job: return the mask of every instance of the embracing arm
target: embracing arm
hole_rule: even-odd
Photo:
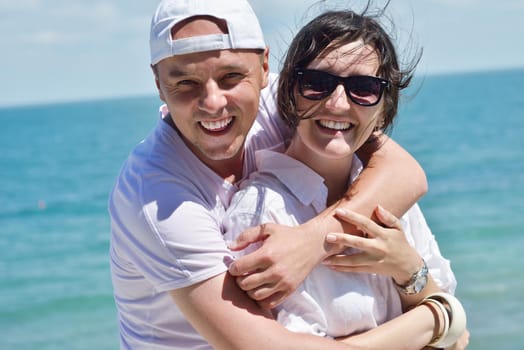
[[[172,296],[178,306],[195,329],[216,349],[289,349],[293,348],[316,349],[327,347],[335,349],[347,349],[347,347],[324,338],[308,335],[303,335],[288,331],[271,318],[270,313],[264,311],[259,307],[238,288],[230,275],[224,273],[195,285],[170,292]]]
[[[348,191],[346,198],[342,200],[340,204],[351,210],[370,217],[378,204],[387,209],[399,218],[427,192],[427,181],[424,171],[417,161],[405,150],[392,139],[384,134],[361,146],[357,153],[359,157],[365,164],[365,168],[357,180]]]
[[[345,197],[324,211],[320,215],[297,227],[289,227],[271,224],[247,230],[231,245],[231,249],[242,249],[252,242],[264,240],[264,245],[256,251],[241,258],[231,265],[230,273],[238,277],[239,286],[265,307],[274,307],[283,301],[286,296],[293,292],[315,266],[326,257],[334,253],[330,245],[325,244],[325,235],[330,232],[340,232],[355,233],[355,227],[340,220],[334,215],[335,207],[355,211],[371,218],[377,204],[385,207],[398,217],[404,214],[427,190],[425,174],[420,166],[412,156],[386,135],[381,135],[361,148],[359,155],[366,165],[357,182],[352,185]]]
[[[426,306],[418,306],[412,310],[399,316],[398,317],[383,324],[364,333],[357,335],[339,339],[342,342],[359,346],[367,349],[372,348],[382,349],[405,348],[422,349],[429,343],[434,336],[434,328],[435,320],[433,316],[429,317],[428,312],[432,312]]]
[[[429,308],[422,306],[418,307],[394,320],[371,331],[347,339],[342,343],[326,338],[316,336],[290,332],[274,320],[240,290],[236,285],[233,278],[227,274],[221,274],[198,284],[170,292],[172,296],[178,306],[195,329],[216,349],[319,349],[323,348],[336,349],[384,349],[383,344],[388,344],[387,349],[419,349],[429,343],[432,338],[437,322],[433,314]],[[376,338],[379,334],[380,341]],[[405,343],[409,338],[409,344]]]

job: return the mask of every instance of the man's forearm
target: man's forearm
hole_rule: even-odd
[[[411,349],[416,350],[420,349],[427,345],[433,337],[435,322],[434,314],[425,306],[419,306],[400,316],[364,333],[338,340],[347,344],[358,348],[373,349],[403,349],[407,350]]]
[[[291,332],[272,319],[266,316],[267,312],[261,309],[236,286],[232,277],[226,274],[221,274],[207,280],[188,287],[178,289],[170,292],[171,296],[186,318],[192,325],[209,343],[215,349],[270,349],[274,350],[283,349],[325,349],[356,350],[361,348],[340,343],[330,339],[314,335]]]
[[[357,180],[348,191],[347,197],[353,200],[355,206],[359,206],[370,215],[378,203],[399,218],[428,191],[428,185],[424,170],[414,157],[387,135],[382,135],[361,147],[358,154],[366,165],[364,170]]]

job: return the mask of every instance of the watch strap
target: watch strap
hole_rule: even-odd
[[[424,259],[422,259],[423,264],[421,268],[416,272],[412,276],[410,280],[405,284],[401,285],[397,284],[393,279],[393,281],[396,286],[398,290],[404,294],[409,295],[416,294],[422,291],[425,287],[427,283],[428,273],[428,268],[426,263]]]

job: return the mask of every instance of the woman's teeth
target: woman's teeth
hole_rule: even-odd
[[[322,127],[335,130],[344,131],[350,129],[353,125],[352,123],[346,122],[327,120],[319,120],[318,122]]]

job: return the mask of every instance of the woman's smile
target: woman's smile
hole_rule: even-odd
[[[316,124],[320,127],[324,129],[327,129],[337,131],[348,131],[354,127],[354,124],[349,122],[344,121],[340,121],[330,120],[321,119],[316,121]]]

